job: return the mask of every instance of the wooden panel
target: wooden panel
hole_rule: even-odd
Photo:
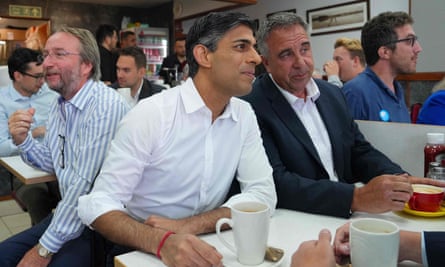
[[[417,72],[419,73],[407,74],[399,75],[395,78],[398,80],[407,81],[439,81],[445,77],[445,72]]]
[[[7,29],[0,29],[0,40],[10,40],[23,41],[26,39],[25,34],[26,34],[26,30]]]

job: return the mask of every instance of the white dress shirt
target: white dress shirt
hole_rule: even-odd
[[[194,85],[192,79],[188,79],[183,85],[162,92],[139,102],[122,120],[102,168],[91,193],[79,199],[79,214],[83,222],[89,226],[98,216],[113,210],[120,210],[141,221],[154,214],[175,219],[191,216],[242,201],[259,201],[268,205],[272,215],[277,201],[271,168],[264,150],[257,121],[253,111],[249,104],[237,98],[232,98],[222,114],[212,123],[212,114],[203,101]],[[231,184],[234,177],[240,182],[242,193],[234,196],[224,203]]]
[[[272,80],[296,113],[309,135],[317,151],[321,161],[325,169],[329,175],[331,181],[339,181],[334,169],[333,162],[332,148],[327,130],[316,106],[315,102],[321,94],[316,84],[312,78],[306,86],[306,91],[307,95],[306,99],[297,97],[282,88],[274,81],[272,76],[270,76]]]

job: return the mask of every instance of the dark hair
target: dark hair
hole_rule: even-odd
[[[28,48],[20,47],[14,50],[8,59],[8,70],[9,76],[11,80],[15,81],[14,74],[17,71],[21,73],[27,72],[30,68],[29,63],[35,62],[37,66],[43,64],[43,59],[40,51],[33,50]]]
[[[125,31],[121,33],[121,39],[125,39],[129,36],[135,35],[136,34],[132,31]]]
[[[297,25],[301,25],[306,32],[308,27],[304,19],[294,13],[288,12],[280,12],[270,16],[266,19],[262,21],[256,35],[257,39],[257,43],[258,49],[261,54],[266,57],[269,51],[266,42],[269,37],[269,35],[273,30],[278,29],[286,28],[290,26]]]
[[[379,59],[378,50],[381,46],[385,46],[394,51],[396,44],[394,43],[398,38],[395,29],[408,24],[413,24],[414,22],[411,16],[404,12],[384,12],[374,17],[364,25],[361,34],[361,41],[367,64],[371,66],[375,64]]]
[[[128,47],[121,49],[119,52],[119,56],[130,56],[134,58],[137,68],[145,68],[147,63],[146,55],[144,54],[143,50],[139,47]]]
[[[106,37],[112,37],[114,34],[114,32],[118,32],[116,27],[112,25],[108,24],[101,24],[96,31],[96,40],[98,44],[102,44],[104,41]]]
[[[199,66],[193,55],[193,51],[194,47],[200,44],[206,46],[212,53],[216,50],[219,40],[230,30],[240,25],[245,25],[252,29],[253,33],[255,28],[252,20],[245,14],[237,12],[211,12],[205,16],[197,19],[193,25],[189,30],[186,40],[186,55],[189,68],[189,76],[193,78],[197,73]]]

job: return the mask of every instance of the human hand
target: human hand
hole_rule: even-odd
[[[33,138],[37,138],[42,137],[45,135],[46,131],[46,127],[44,126],[39,126],[37,127],[32,130],[32,134]]]
[[[26,138],[30,129],[31,125],[33,122],[33,116],[35,113],[35,108],[30,108],[27,110],[18,110],[9,117],[8,124],[9,131],[12,137],[14,144],[18,145],[22,143]]]
[[[186,234],[174,234],[167,238],[160,252],[162,261],[168,266],[182,267],[189,266],[195,266],[199,267],[216,266],[221,267],[223,266],[222,259],[222,255],[212,246],[211,246],[194,235]]]
[[[349,262],[350,250],[349,237],[349,233],[350,223],[348,222],[340,227],[336,230],[336,234],[334,240],[334,250],[335,258],[336,262],[340,265],[343,265]]]
[[[336,75],[338,76],[339,74],[339,68],[338,63],[334,60],[330,60],[332,61],[328,61],[323,65],[323,69],[327,76]]]
[[[47,267],[50,262],[51,258],[46,258],[42,257],[38,254],[37,247],[35,246],[27,252],[21,260],[17,266],[18,267]]]
[[[324,229],[320,231],[318,240],[304,241],[299,247],[297,251],[293,254],[292,259],[291,267],[311,267],[315,266],[320,267],[336,267],[333,248],[330,244],[331,238],[331,234],[328,230]]]
[[[403,210],[405,204],[411,197],[413,190],[407,173],[402,175],[383,175],[373,178],[365,185],[359,188],[355,188],[353,198],[351,209],[353,211],[362,211],[370,213],[381,213],[391,211]]]
[[[409,176],[409,182],[412,184],[425,184],[432,185],[440,187],[445,187],[445,181],[443,180],[439,180],[428,178],[419,177]]]

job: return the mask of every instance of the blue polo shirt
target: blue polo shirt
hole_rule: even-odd
[[[394,94],[368,66],[364,71],[351,80],[346,83],[343,88],[347,101],[349,107],[354,118],[360,120],[386,121],[410,123],[410,117],[408,109],[406,106],[404,96],[404,90],[400,84],[394,80],[395,94]]]

